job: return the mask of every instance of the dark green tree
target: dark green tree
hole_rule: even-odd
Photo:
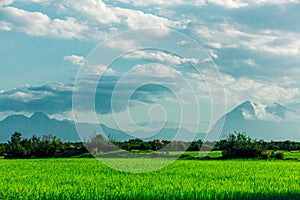
[[[8,145],[6,153],[7,153],[7,157],[16,158],[25,158],[27,156],[27,152],[25,148],[23,146],[21,142],[22,142],[22,134],[18,132],[16,132],[11,136],[11,140],[9,142],[8,140]]]
[[[222,145],[223,150],[222,154],[224,158],[256,158],[261,156],[263,152],[267,151],[267,145],[262,141],[253,140],[244,133],[239,133],[235,132],[234,134],[229,134],[228,138],[225,141]]]

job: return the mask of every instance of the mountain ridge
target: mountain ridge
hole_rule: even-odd
[[[37,112],[28,117],[21,115],[12,115],[5,118],[4,120],[0,121],[0,142],[4,142],[10,139],[10,136],[15,132],[21,132],[24,137],[30,137],[33,135],[41,136],[45,134],[49,134],[56,135],[64,141],[78,141],[87,140],[93,135],[100,130],[102,135],[110,139],[121,141],[130,140],[136,138],[122,131],[115,129],[109,127],[103,124],[97,125],[98,124],[81,123],[77,123],[75,127],[75,122],[66,119],[62,120],[58,120],[54,118],[50,118],[45,114],[41,112]],[[153,136],[147,138],[144,140],[152,140],[156,139],[165,140],[172,140],[174,136],[178,129],[168,128],[164,128],[157,134]],[[185,129],[180,130],[184,133],[177,139],[182,140],[186,140],[191,137],[195,135],[195,140],[202,139],[204,138],[204,133],[198,133],[194,134]],[[141,135],[146,136],[148,132],[142,131]],[[77,130],[84,135],[78,135]]]
[[[234,131],[241,132],[246,132],[250,137],[258,139],[271,140],[293,140],[300,141],[300,127],[296,121],[292,121],[287,118],[293,111],[278,103],[274,103],[271,105],[262,104],[249,101],[245,101],[234,108],[229,112],[224,115],[218,120],[208,134],[215,135],[220,135],[220,139],[224,139],[229,133],[233,133]],[[218,132],[222,129],[221,133]],[[221,123],[224,122],[224,125]]]

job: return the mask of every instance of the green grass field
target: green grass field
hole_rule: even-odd
[[[95,159],[79,159],[74,158],[72,159],[44,159],[22,160],[12,160],[0,159],[0,166],[1,170],[0,179],[0,199],[261,199],[265,200],[270,199],[300,199],[300,161],[283,161],[273,160],[269,161],[261,160],[178,160],[172,164],[161,170],[149,173],[135,174],[117,171],[105,166]],[[118,162],[125,161],[134,166],[136,160],[126,159],[111,159],[112,162]],[[159,159],[139,158],[139,160],[155,164]]]

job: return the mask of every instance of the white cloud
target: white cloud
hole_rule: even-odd
[[[102,65],[100,65],[92,67],[92,70],[94,74],[98,76],[103,74],[104,73],[108,75],[112,75],[117,73],[112,69]]]
[[[300,92],[299,88],[285,87],[280,86],[280,83],[272,82],[265,82],[257,80],[253,80],[248,78],[237,78],[229,77],[224,81],[228,99],[235,99],[235,101],[242,100],[247,100],[252,99],[257,102],[267,102],[265,103],[281,102],[285,104],[292,102],[299,98]]]
[[[0,30],[14,30],[25,33],[32,36],[44,36],[67,39],[74,39],[94,41],[98,42],[110,36],[116,35],[120,31],[136,29],[148,27],[167,28],[186,28],[186,24],[190,21],[174,21],[152,14],[137,10],[110,6],[100,0],[81,0],[77,1],[63,0],[61,1],[53,1],[51,5],[55,7],[58,13],[64,15],[64,19],[52,19],[44,13],[40,12],[32,12],[10,6],[3,7],[4,3],[0,4],[0,13],[2,17],[0,24]],[[28,2],[45,4],[44,2],[36,1],[30,1]],[[5,3],[5,5],[9,5],[11,1]],[[82,16],[80,18],[76,19],[78,16]],[[66,14],[69,17],[65,17]]]
[[[136,29],[148,27],[153,27],[168,28],[166,27],[183,28],[186,21],[179,22],[175,22],[165,18],[152,14],[148,13],[144,13],[143,11],[126,8],[116,7],[110,6],[106,4],[100,0],[79,0],[75,2],[70,0],[62,0],[59,4],[62,11],[72,15],[72,14],[76,13],[87,19],[89,23],[94,21],[94,25],[98,26],[103,25],[107,26],[107,28],[111,27],[129,29]]]
[[[74,64],[74,65],[78,65],[80,66],[84,64],[85,60],[86,59],[82,56],[72,55],[67,55],[69,56],[65,56],[64,59],[66,61],[68,61]]]
[[[0,99],[6,99],[4,98],[12,99],[26,103],[32,101],[41,99],[47,96],[49,96],[54,95],[50,92],[44,91],[29,91],[25,89],[21,90],[16,90],[7,94],[6,93],[6,92],[1,93],[1,95]]]
[[[213,42],[208,42],[206,43],[209,47],[210,46],[216,49],[221,49],[222,48],[222,44],[221,43]]]
[[[0,21],[0,30],[7,31],[13,30],[12,29],[12,25],[9,23],[5,21]]]
[[[230,22],[216,24],[214,27],[206,26],[202,26],[196,30],[198,37],[203,39],[206,44],[211,47],[219,49],[222,48],[242,48],[247,49],[252,51],[269,53],[277,55],[296,56],[300,55],[300,34],[285,31],[269,30],[262,30],[255,32],[247,30],[242,26],[238,24]]]
[[[136,41],[132,39],[113,39],[115,40],[110,40],[104,44],[106,45],[106,46],[110,48],[123,50],[124,51],[128,51],[136,49],[137,47]]]
[[[275,111],[278,105],[276,103],[272,104],[268,104],[268,105],[260,103],[250,101],[252,107],[254,111],[254,113],[250,113],[249,110],[245,109],[242,109],[242,113],[245,119],[252,120],[256,120],[256,119],[264,121],[292,121],[296,119],[299,120],[299,116],[297,116],[294,112],[289,110],[285,110],[283,116],[276,115],[275,113],[269,112],[266,110],[269,108],[275,108]]]
[[[254,66],[254,67],[258,65],[254,62],[256,61],[252,59],[246,59],[245,58],[244,63],[250,66]]]
[[[187,43],[187,41],[186,40],[182,40],[176,43],[179,45],[186,45]]]
[[[25,102],[29,101],[29,100],[33,99],[33,94],[22,92],[16,92],[8,96],[15,99],[21,99]]]
[[[220,57],[218,55],[214,50],[210,49],[208,51],[210,55],[213,59],[217,59]]]
[[[13,0],[1,0],[0,3],[0,7],[3,6],[9,5],[13,3],[15,1]]]
[[[146,1],[142,0],[117,0],[120,2],[133,5],[134,6],[139,6],[146,7],[151,6],[172,7],[178,7],[183,5],[188,6],[186,5],[201,7],[212,4],[215,5],[229,9],[237,9],[252,6],[268,4],[276,5],[281,4],[295,3],[299,3],[299,0],[196,0],[192,1],[184,0],[150,0]]]
[[[159,64],[147,64],[143,65],[138,65],[133,68],[130,74],[131,76],[140,78],[147,77],[151,77],[156,78],[154,77],[161,78],[173,78],[178,77],[179,73],[180,72],[178,72],[172,68],[169,67],[165,65]]]
[[[238,0],[225,0],[227,1],[221,0],[208,0],[208,2],[222,7],[229,8],[242,8],[248,6],[248,3]]]
[[[255,0],[255,3],[258,4],[282,4],[295,3],[299,3],[300,1],[298,0]]]
[[[7,6],[7,7],[0,8],[0,12],[4,18],[1,23],[2,27],[4,26],[8,30],[16,30],[27,34],[33,36],[46,36],[59,38],[70,39],[86,39],[84,33],[89,29],[87,25],[78,23],[74,18],[68,17],[64,20],[60,19],[50,19],[47,15],[40,12],[31,12],[23,10],[18,8],[12,7]]]
[[[61,11],[67,13],[76,12],[89,19],[100,24],[108,24],[119,23],[121,22],[115,12],[112,12],[111,7],[108,7],[103,1],[99,0],[80,0],[76,1],[70,0],[63,0],[59,2],[57,2],[57,3]]]
[[[191,63],[198,64],[199,62],[200,61],[196,58],[184,58],[174,55],[168,54],[164,52],[158,51],[146,51],[139,50],[132,52],[125,55],[124,58],[137,60],[140,59],[144,59],[157,61],[163,63],[167,63],[173,65],[179,65],[190,62]]]
[[[199,74],[191,73],[187,76],[193,81],[193,84],[197,85],[197,93],[201,94],[201,90],[203,93],[209,89],[214,89],[213,86],[220,86],[224,84],[226,99],[228,105],[236,105],[244,101],[248,100],[252,100],[255,102],[263,102],[267,104],[271,104],[275,102],[281,103],[285,105],[293,102],[297,102],[300,96],[300,91],[299,87],[287,85],[281,86],[281,82],[276,80],[272,81],[262,81],[264,80],[245,78],[247,77],[236,78],[230,75],[226,74],[221,74],[223,80],[217,80],[209,71],[205,70]],[[210,83],[210,88],[206,88],[208,87],[207,83]],[[223,88],[215,88],[220,90]],[[207,96],[207,98],[208,99],[211,97]],[[210,94],[205,93],[206,95]]]
[[[184,0],[150,0],[146,1],[142,0],[117,0],[120,2],[128,4],[131,4],[135,6],[175,6],[182,5],[188,2]]]
[[[267,105],[259,104],[256,103],[255,106],[252,102],[251,104],[253,105],[254,111],[255,112],[254,115],[247,110],[245,109],[242,110],[242,115],[243,115],[245,119],[250,120],[254,120],[256,119],[264,121],[278,121],[283,120],[280,117],[273,114],[267,112],[266,109]]]

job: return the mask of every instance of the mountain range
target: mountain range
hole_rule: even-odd
[[[207,135],[219,135],[218,130],[222,130],[220,137],[221,140],[226,137],[229,133],[238,132],[245,132],[252,138],[268,140],[291,140],[300,141],[300,127],[298,115],[298,111],[292,108],[297,108],[297,104],[288,108],[277,103],[271,105],[267,105],[246,101],[221,117],[216,123]],[[76,127],[74,122],[69,120],[63,120],[51,119],[45,114],[41,112],[36,112],[30,118],[23,115],[13,115],[9,116],[0,122],[0,142],[5,142],[9,140],[13,132],[21,132],[25,138],[34,135],[40,136],[46,134],[52,134],[57,136],[64,141],[80,141],[80,139],[87,140],[99,130],[108,137],[115,140],[122,141],[134,139],[134,137],[119,130],[108,127],[103,124],[99,125],[101,129],[95,124],[83,123],[77,124],[77,128]],[[171,128],[163,128],[157,135],[144,139],[147,140],[159,139],[162,140],[172,140],[179,129]],[[180,129],[182,134],[176,139],[185,141],[193,135],[193,133],[185,129]],[[204,139],[206,134],[204,133],[195,133],[195,140]],[[86,134],[79,136],[77,130],[79,129]],[[148,134],[146,131],[139,133],[144,136]]]
[[[45,114],[41,112],[35,112],[31,117],[27,117],[23,115],[13,115],[9,116],[0,122],[0,142],[5,142],[9,140],[11,136],[14,132],[21,132],[24,137],[28,138],[33,135],[40,136],[47,134],[51,134],[57,136],[64,141],[70,141],[75,142],[83,140],[87,140],[96,133],[99,134],[100,129],[100,134],[104,135],[108,138],[118,141],[123,141],[136,138],[130,135],[137,135],[137,133],[135,132],[127,134],[125,132],[105,126],[104,124],[96,125],[98,124],[82,123],[78,123],[76,128],[74,121],[67,120],[63,120],[51,119]],[[156,139],[165,140],[172,140],[179,129],[169,128],[163,128],[159,133],[151,137],[145,138],[145,140],[152,140]],[[181,133],[177,140],[187,141],[190,138],[194,136],[193,133],[185,129],[180,129]],[[195,140],[204,139],[204,134],[202,133],[195,133]],[[150,134],[145,131],[141,131],[139,136],[145,136]],[[79,136],[77,129],[80,130],[81,135]]]
[[[300,128],[299,117],[296,111],[277,103],[273,103],[272,105],[267,105],[256,103],[250,101],[246,101],[235,108],[220,118],[216,123],[210,132],[210,134],[215,134],[221,126],[222,128],[221,138],[225,138],[229,133],[238,132],[244,132],[252,138],[268,140],[289,140],[300,141]]]

